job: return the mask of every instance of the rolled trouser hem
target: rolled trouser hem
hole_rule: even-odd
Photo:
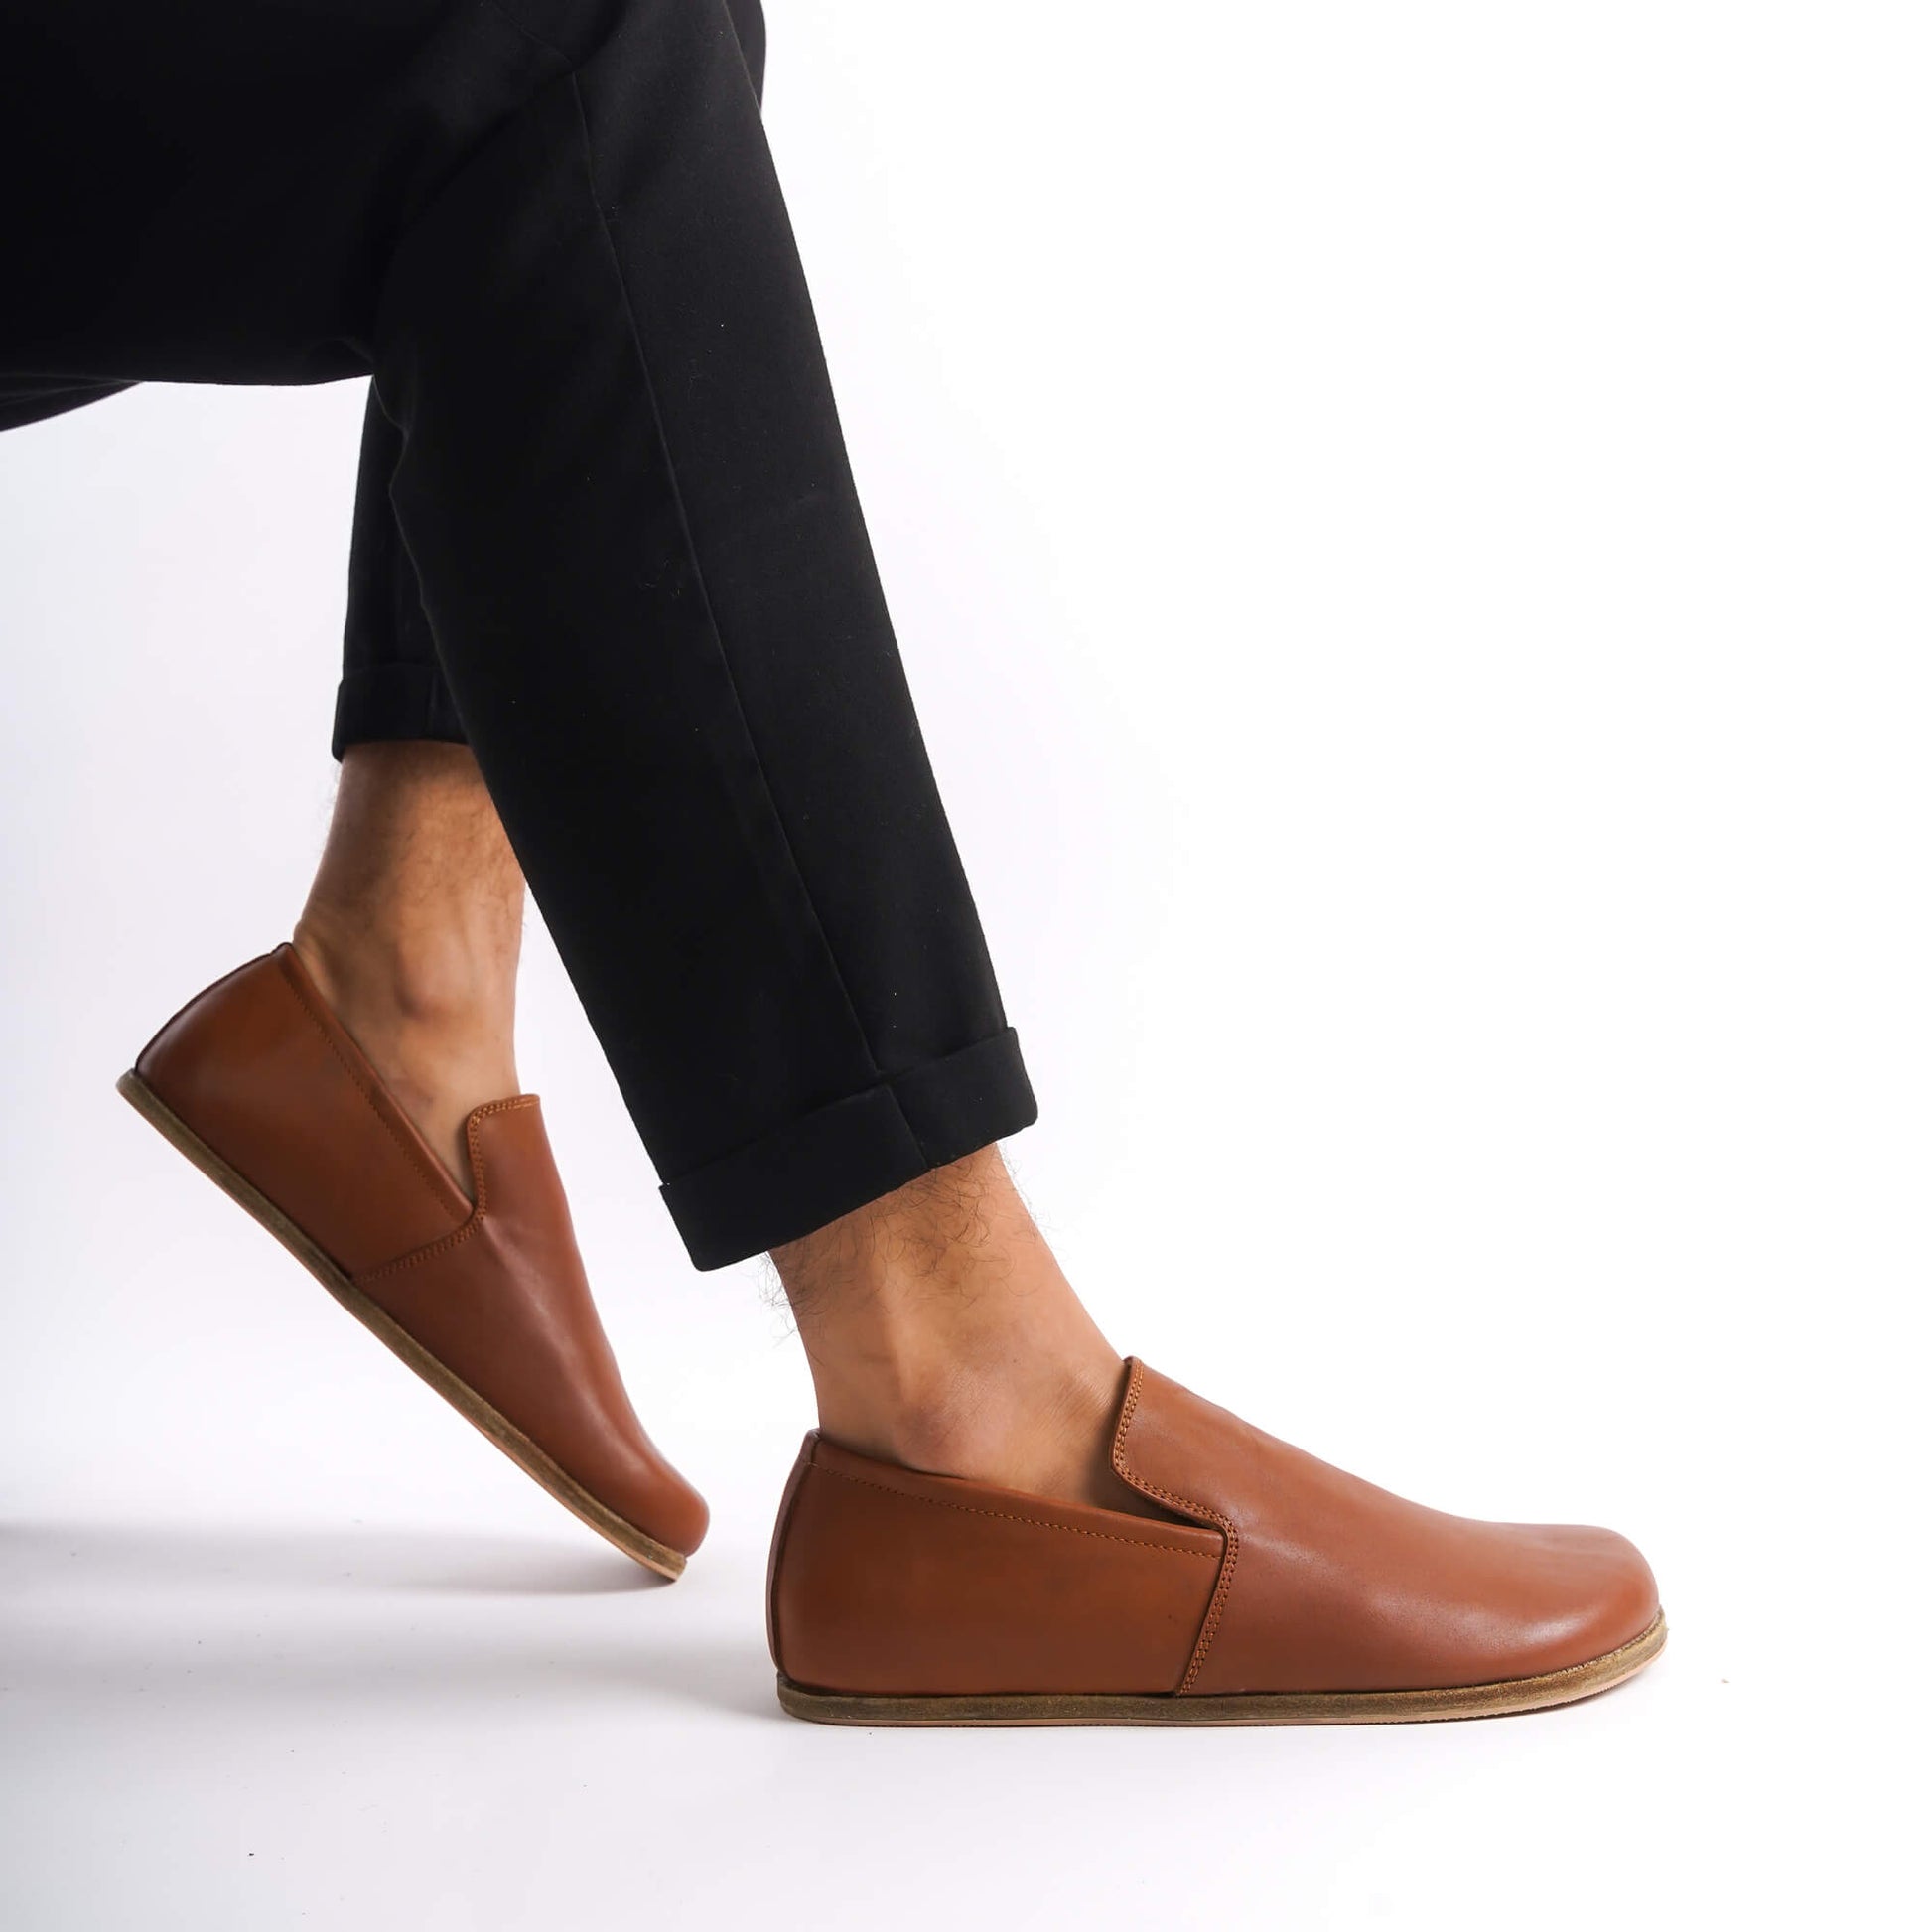
[[[662,1196],[697,1268],[720,1268],[805,1235],[927,1173],[1033,1124],[1038,1111],[1013,1028],[948,1056],[932,1061],[813,1111],[661,1187]]]
[[[345,674],[339,687],[331,751],[339,760],[349,744],[376,741],[425,740],[465,744],[467,737],[439,669],[428,665],[402,662],[357,669]]]

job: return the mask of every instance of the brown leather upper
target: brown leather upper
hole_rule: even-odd
[[[1218,1527],[1227,1541],[1219,1585],[1180,1689],[1198,1694],[1275,1690],[1375,1690],[1463,1686],[1541,1674],[1598,1657],[1643,1633],[1659,1612],[1654,1581],[1640,1553],[1609,1530],[1491,1523],[1451,1516],[1402,1499],[1278,1441],[1135,1362],[1115,1439],[1114,1467],[1135,1489],[1180,1514]]]
[[[518,1095],[475,1110],[467,1127],[476,1195],[474,1206],[324,1001],[291,946],[284,945],[217,982],[184,1008],[140,1054],[136,1071],[167,1106],[332,1258],[361,1292],[610,1509],[669,1547],[689,1555],[702,1540],[709,1516],[703,1500],[657,1451],[632,1410],[591,1295],[536,1095]]]
[[[855,1454],[814,1434],[806,1439],[774,1539],[769,1596],[771,1647],[780,1668],[797,1684],[858,1693],[1165,1692],[1176,1687],[1211,1598],[1223,1554],[1219,1533],[1184,1524],[1156,1522],[909,1470]]]
[[[1160,1521],[896,1468],[808,1435],[781,1510],[769,1567],[769,1632],[774,1660],[791,1681],[818,1690],[880,1695],[1310,1692],[1444,1689],[1537,1675],[1594,1659],[1641,1635],[1658,1616],[1655,1586],[1643,1557],[1622,1537],[1596,1529],[1492,1524],[1449,1516],[1402,1500],[1279,1442],[1133,1360],[1113,1450],[1122,1479],[1182,1521]]]

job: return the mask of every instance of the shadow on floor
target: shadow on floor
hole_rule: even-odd
[[[61,1576],[89,1587],[122,1579],[150,1589],[205,1586],[215,1579],[230,1579],[250,1588],[520,1596],[581,1595],[645,1592],[665,1587],[666,1580],[586,1536],[581,1545],[535,1538],[356,1525],[314,1529],[88,1524],[0,1525],[0,1571],[15,1588]]]
[[[533,1714],[562,1708],[621,1715],[628,1701],[664,1702],[781,1722],[765,1650],[751,1626],[739,1642],[718,1636],[713,1598],[696,1618],[663,1593],[665,1583],[620,1555],[536,1539],[360,1526],[309,1531],[103,1525],[0,1525],[0,1643],[8,1696],[73,1709],[138,1700],[147,1711],[354,1704],[453,1713],[476,1704]],[[664,1609],[632,1621],[621,1596],[660,1599]],[[440,1615],[423,1598],[447,1602]]]

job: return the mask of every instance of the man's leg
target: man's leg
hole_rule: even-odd
[[[927,759],[881,593],[744,49],[723,0],[544,0],[384,8],[141,9],[41,0],[4,138],[37,188],[21,255],[37,271],[0,320],[0,373],[83,380],[312,380],[368,367],[403,444],[390,492],[450,694],[497,809],[700,1266],[722,1265],[799,1236],[1032,1121],[1035,1104]]]
[[[803,285],[736,33],[715,0],[633,0],[554,51],[552,79],[447,184],[390,259],[374,323],[376,388],[404,443],[391,493],[451,694],[516,852],[661,1174],[666,1198],[699,1265],[720,1265],[804,1234],[1030,1122],[1035,1108],[929,767],[875,574]]]
[[[401,742],[356,744],[345,754],[326,849],[294,935],[294,945],[324,996],[436,1152],[472,1190],[465,1124],[473,1110],[518,1091],[513,1045],[515,994],[524,902],[524,880],[469,751],[460,745]]]
[[[371,389],[365,413],[351,540],[344,656],[331,749],[344,764],[329,841],[294,941],[313,975],[433,1145],[464,1174],[464,1121],[470,1109],[514,1089],[513,1018],[524,882],[472,756],[439,659],[416,576],[390,502],[390,485],[403,453],[402,436]],[[754,91],[762,97],[766,30],[759,0],[728,0],[729,15]],[[91,398],[27,392],[20,400],[21,421]]]
[[[771,1254],[811,1366],[821,1427],[836,1441],[886,1461],[1115,1509],[1154,1512],[1110,1467],[1107,1446],[1123,1390],[1123,1360],[1082,1305],[1021,1199],[997,1146],[950,1164]]]
[[[333,17],[305,7],[169,16],[49,5],[22,77],[16,135],[47,150],[50,207],[32,208],[26,256],[46,270],[0,334],[0,366],[55,385],[170,377],[266,381],[346,372],[366,343],[395,439],[392,494],[448,689],[700,1261],[725,1261],[803,1234],[1027,1123],[1034,1109],[899,669],[758,111],[755,55],[719,0],[533,4],[521,12],[462,5]],[[409,897],[390,883],[420,858],[413,836],[381,850],[353,830],[382,820],[356,774],[307,928],[325,973],[329,906]]]
[[[366,404],[351,537],[342,675],[338,691],[331,750],[338,759],[358,745],[424,740],[459,745],[466,743],[462,723],[442,671],[416,576],[389,500],[390,483],[402,454],[402,437],[371,388]]]
[[[331,747],[338,759],[357,744],[418,740],[465,744],[462,721],[440,666],[418,581],[390,501],[390,487],[403,453],[402,436],[371,389],[365,412],[352,529],[343,666]],[[759,0],[725,0],[753,90],[761,101],[765,68],[766,28]],[[93,398],[26,391],[15,402],[0,388],[0,429],[13,420],[27,421]]]
[[[813,1372],[820,1424],[833,1438],[891,1461],[1126,1510],[1149,1508],[1108,1466],[1107,1440],[1119,1403],[1123,1361],[1084,1309],[1020,1198],[997,1147],[940,1168],[772,1254]],[[517,1090],[512,1041],[524,882],[471,754],[461,745],[366,742],[347,748],[324,858],[294,935],[297,949],[330,1003],[455,1175],[469,1179],[464,1128],[469,1111]]]
[[[345,765],[328,846],[296,934],[296,947],[331,1003],[455,1173],[468,1173],[462,1128],[470,1109],[516,1088],[511,1034],[523,881],[464,737],[388,492],[403,454],[403,436],[372,393],[365,428],[335,747]],[[1107,1469],[1102,1439],[1119,1391],[1120,1361],[1078,1302],[1016,1194],[996,1148],[933,1172],[776,1255],[817,1381],[822,1424],[842,1440],[911,1464],[1134,1508],[1140,1500]],[[762,20],[752,0],[735,0],[730,14],[756,96],[763,73]]]
[[[131,385],[123,382],[76,382],[68,378],[0,377],[0,431],[20,427],[57,416],[124,392]]]
[[[899,1458],[1065,1494],[1112,1494],[1095,1451],[1120,1368],[1028,1220],[991,1143],[1033,1114],[892,644],[794,254],[758,123],[756,25],[702,0],[530,14],[579,42],[563,53],[513,33],[476,65],[487,74],[525,59],[530,99],[466,166],[449,165],[402,227],[372,331],[384,400],[371,411],[343,714],[350,717],[336,826],[296,940],[310,970],[457,1173],[466,1108],[508,1091],[519,874],[462,748],[381,743],[475,732],[492,789],[703,1261],[776,1244],[831,1429]],[[188,372],[222,373],[200,331],[161,330]],[[110,371],[155,373],[136,343]]]

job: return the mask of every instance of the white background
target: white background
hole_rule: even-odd
[[[677,1587],[648,1588],[430,1397],[114,1097],[111,1081],[182,997],[287,933],[321,835],[360,393],[151,390],[0,440],[3,1342],[0,1346],[0,1918],[25,1932],[177,1927],[1541,1927],[1900,1924],[1923,1712],[1923,1304],[1928,1286],[1932,411],[1926,19],[1907,4],[1313,5],[774,0],[768,111],[922,717],[1045,1113],[1010,1154],[1070,1271],[1117,1343],[1334,1461],[1465,1513],[1614,1522],[1652,1555],[1675,1634],[1654,1671],[1592,1706],[1493,1724],[1361,1731],[858,1733],[786,1722],[772,1702],[759,1596],[770,1512],[810,1405],[800,1357],[753,1269],[694,1274],[552,953],[533,932],[521,1058],[548,1111],[609,1323],[650,1428],[714,1499],[715,1537]]]

